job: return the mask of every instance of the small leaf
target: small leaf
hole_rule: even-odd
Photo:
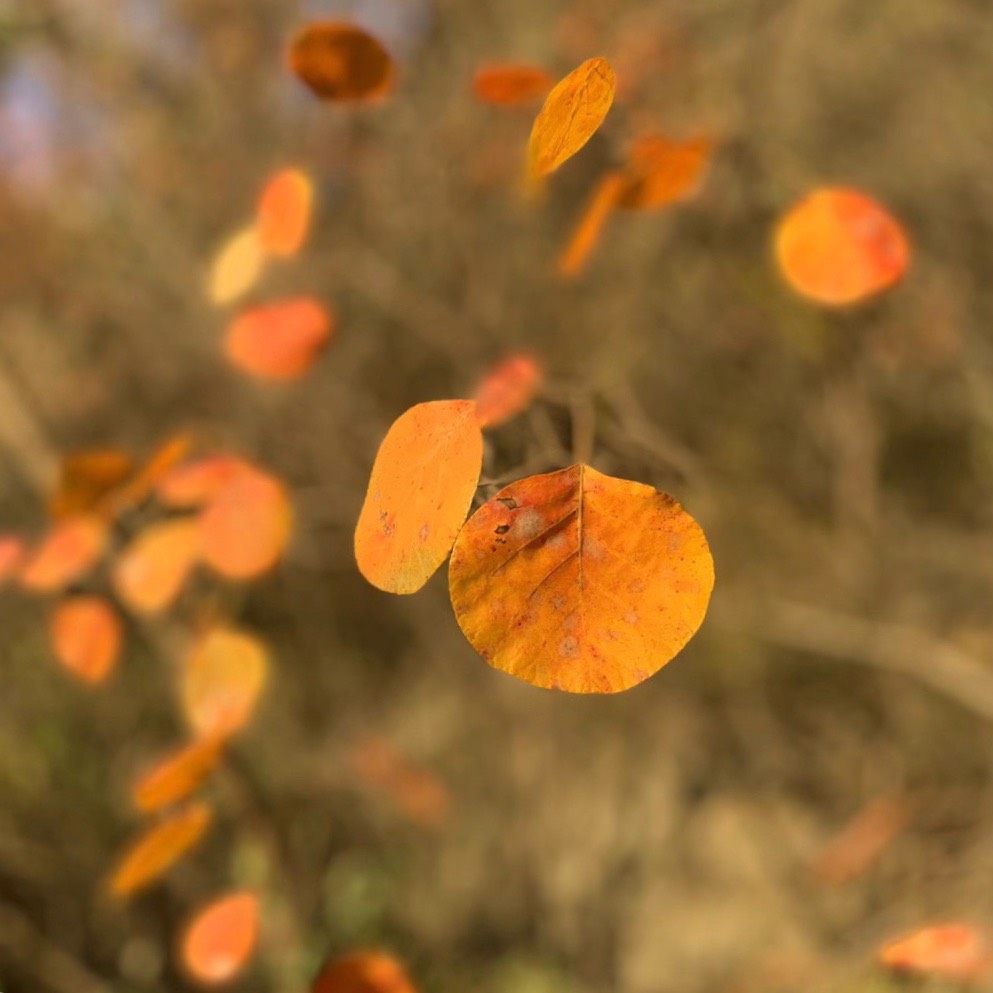
[[[267,679],[269,664],[267,650],[257,637],[233,627],[218,626],[209,630],[196,641],[186,659],[183,671],[181,692],[185,716],[197,736],[227,736],[244,727],[251,718]]]
[[[116,896],[125,897],[145,887],[162,876],[188,851],[200,840],[212,822],[213,816],[211,809],[204,803],[195,803],[155,825],[133,843],[125,853],[109,880],[110,891]]]
[[[913,973],[954,982],[969,983],[982,981],[989,975],[993,954],[986,934],[972,924],[956,922],[925,927],[883,945],[878,953],[881,964],[897,972]]]
[[[308,24],[292,40],[289,51],[289,65],[292,72],[317,96],[323,100],[349,102],[367,102],[381,100],[393,89],[395,72],[392,58],[378,40],[354,24],[334,21],[321,21]]]
[[[53,614],[50,627],[52,646],[57,660],[69,673],[86,683],[97,684],[105,680],[116,666],[120,655],[122,640],[121,625],[117,615],[107,601],[97,596],[77,596],[59,603]]]
[[[115,449],[98,449],[75,453],[64,458],[60,467],[60,476],[56,490],[49,503],[50,512],[55,519],[59,520],[95,511],[104,498],[128,481],[135,471],[135,460],[125,452]]]
[[[264,252],[276,257],[290,257],[296,255],[304,244],[309,230],[313,201],[313,185],[308,175],[299,169],[287,168],[278,172],[269,179],[260,195],[256,213],[256,224],[260,243]]]
[[[616,86],[615,73],[604,58],[593,58],[583,63],[560,81],[550,92],[534,123],[529,143],[528,156],[531,174],[535,177],[547,176],[579,151],[599,128],[612,105]]]
[[[27,547],[23,539],[15,534],[0,535],[0,585],[8,583],[16,576],[22,567],[27,553]]]
[[[193,441],[188,434],[180,434],[169,438],[155,450],[145,463],[137,469],[133,477],[120,488],[109,496],[106,502],[109,510],[113,514],[119,514],[126,510],[139,506],[152,494],[160,479],[170,472],[174,466],[186,457]]]
[[[331,316],[322,304],[308,297],[289,299],[248,310],[235,319],[228,328],[224,346],[227,357],[235,366],[248,374],[267,379],[290,380],[298,378],[306,373],[328,343],[333,325]]]
[[[175,508],[191,508],[201,506],[213,499],[241,473],[254,471],[254,467],[244,460],[233,456],[219,455],[199,459],[173,468],[158,481],[155,490],[157,499],[165,506]]]
[[[264,472],[249,467],[236,472],[205,507],[198,518],[199,544],[202,561],[222,576],[235,580],[250,579],[262,574],[276,565],[286,548],[292,533],[292,509],[285,489],[279,481]]]
[[[481,471],[483,443],[473,401],[450,400],[421,403],[409,409],[394,422],[378,450],[355,533],[355,553],[358,567],[367,580],[379,589],[398,594],[412,593],[423,587],[447,556],[471,504]]]
[[[329,961],[325,965],[311,987],[311,993],[417,993],[403,966],[389,954],[372,951],[360,951]]]
[[[507,486],[469,519],[454,545],[449,570],[450,595],[458,623],[471,644],[492,666],[537,686],[581,693],[615,693],[640,683],[672,659],[697,631],[706,613],[714,579],[713,563],[703,531],[673,498],[646,485],[610,477],[582,464],[557,472],[530,477]]]
[[[658,135],[649,135],[641,138],[634,143],[625,170],[625,187],[618,200],[618,206],[633,210],[654,210],[691,197],[699,190],[712,155],[714,145],[708,138],[698,137],[680,142]]]
[[[135,806],[143,812],[153,812],[182,800],[197,789],[217,766],[221,758],[224,740],[222,736],[209,736],[197,740],[169,754],[138,779],[134,786],[133,795]]]
[[[575,277],[582,271],[591,253],[598,243],[607,222],[614,211],[625,188],[625,177],[620,172],[612,171],[605,174],[595,188],[580,220],[558,260],[558,274],[565,279]]]
[[[55,592],[74,582],[93,567],[103,554],[108,538],[107,526],[101,519],[91,516],[82,516],[67,519],[54,525],[29,557],[21,573],[21,582],[24,587],[35,592]]]
[[[500,63],[481,66],[476,72],[473,81],[473,94],[480,102],[501,106],[515,107],[531,105],[544,98],[555,82],[548,72],[542,68],[529,65]]]
[[[779,221],[775,235],[775,254],[783,276],[795,291],[827,306],[849,305],[879,293],[897,283],[903,276],[909,264],[910,246],[904,229],[880,204],[859,191],[845,188],[823,188],[816,190],[789,210]]]
[[[140,614],[153,614],[168,608],[180,593],[197,560],[199,552],[199,529],[195,521],[184,519],[173,519],[152,524],[134,538],[117,559],[112,574],[115,591],[123,604]]]
[[[211,269],[208,284],[208,298],[216,305],[221,306],[233,302],[249,290],[257,281],[263,270],[265,255],[255,226],[251,225],[240,230],[225,241],[215,256]]]
[[[253,892],[240,891],[215,899],[197,912],[186,928],[181,945],[182,964],[191,978],[200,983],[211,985],[229,982],[244,968],[254,952],[259,932],[259,900]]]
[[[505,359],[490,369],[479,384],[476,391],[476,412],[479,423],[484,429],[497,426],[513,418],[528,408],[541,386],[544,377],[541,366],[533,356],[520,354]]]

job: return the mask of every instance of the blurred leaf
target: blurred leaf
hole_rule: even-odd
[[[77,596],[60,603],[53,612],[50,629],[52,645],[57,660],[66,670],[83,682],[97,684],[106,679],[116,666],[120,655],[122,636],[120,620],[112,607],[105,599],[95,596]]]
[[[207,736],[186,745],[169,754],[136,781],[133,791],[134,804],[142,812],[152,812],[175,803],[196,790],[216,767],[221,759],[224,740],[222,736]]]
[[[255,226],[251,225],[240,230],[226,240],[216,254],[210,270],[207,292],[210,301],[219,306],[231,303],[248,291],[257,281],[263,270],[265,255]]]
[[[610,171],[601,178],[587,204],[580,220],[558,260],[557,269],[560,276],[566,278],[576,277],[582,270],[590,254],[599,242],[606,223],[616,207],[625,188],[625,178],[619,171]]]
[[[229,894],[214,900],[196,912],[186,929],[181,944],[182,963],[187,973],[197,982],[210,985],[228,982],[242,971],[255,950],[259,931],[259,901],[254,893],[242,891]]]
[[[168,608],[180,593],[199,556],[199,529],[195,521],[187,519],[173,519],[152,524],[136,536],[120,554],[114,566],[112,577],[116,593],[124,605],[140,614],[153,614]]]
[[[474,95],[480,102],[496,105],[514,107],[529,106],[544,98],[555,81],[547,71],[539,67],[529,65],[500,63],[480,66],[475,73],[472,86]]]
[[[108,531],[106,523],[94,516],[82,516],[65,520],[54,525],[28,558],[21,575],[22,585],[27,589],[38,592],[55,592],[74,582],[91,569],[102,556],[108,540]]]
[[[323,968],[311,987],[311,993],[417,993],[403,966],[393,957],[381,952],[369,951],[359,951],[330,961]]]
[[[380,42],[358,26],[345,22],[322,21],[308,24],[292,40],[289,52],[289,65],[292,71],[315,95],[324,100],[347,102],[367,102],[382,99],[393,89],[395,73],[392,59]]]
[[[481,427],[486,428],[497,426],[517,416],[530,405],[543,382],[543,371],[538,361],[532,356],[524,354],[509,356],[491,368],[477,386],[475,397],[477,418]]]
[[[299,169],[287,168],[275,173],[266,184],[259,198],[256,213],[256,225],[262,250],[270,255],[280,257],[291,257],[299,252],[309,232],[313,202],[313,185],[308,175]]]
[[[879,950],[879,959],[882,964],[895,971],[911,973],[963,983],[981,982],[988,977],[993,959],[987,935],[979,928],[969,923],[957,922],[928,926],[884,944]]]

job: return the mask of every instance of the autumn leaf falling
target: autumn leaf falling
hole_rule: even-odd
[[[151,813],[184,799],[198,788],[223,759],[224,734],[208,734],[169,754],[140,776],[133,786],[132,795],[136,809],[146,813]]]
[[[218,897],[199,909],[186,926],[180,945],[182,968],[193,980],[204,985],[215,985],[230,982],[245,968],[255,950],[259,933],[259,899],[255,893],[248,891],[238,891]]]
[[[615,73],[604,58],[592,58],[583,63],[565,77],[551,90],[534,122],[528,146],[528,158],[530,173],[537,178],[546,176],[557,169],[582,148],[599,128],[609,111],[613,101],[616,85]]]
[[[382,100],[394,88],[395,68],[391,57],[379,40],[357,25],[339,21],[318,21],[306,25],[297,32],[289,45],[288,62],[291,72],[321,100],[342,103],[368,103]]]
[[[510,420],[526,410],[542,387],[544,376],[542,366],[536,358],[527,354],[518,354],[510,356],[493,366],[480,381],[475,392],[476,413],[479,424],[483,429],[496,427]]]
[[[353,539],[358,568],[369,582],[387,592],[406,594],[420,590],[445,560],[464,521],[477,486],[482,465],[483,441],[473,400],[446,400],[418,404],[405,412],[391,426],[378,451]]]
[[[528,107],[545,97],[554,84],[554,80],[546,70],[532,65],[512,63],[491,63],[479,67],[474,75],[472,88],[475,98],[482,103],[508,107]]]
[[[536,686],[580,693],[611,693],[627,689],[646,679],[673,658],[697,631],[706,613],[714,579],[713,562],[705,536],[695,521],[669,496],[643,484],[610,477],[582,464],[518,481],[500,491],[471,517],[456,540],[449,566],[449,590],[458,623],[472,645],[491,665]]]
[[[120,619],[111,604],[103,598],[95,595],[78,595],[63,601],[56,607],[51,620],[50,633],[53,650],[58,663],[73,676],[85,683],[96,684],[103,682],[113,671],[118,662],[122,645],[122,632]]]

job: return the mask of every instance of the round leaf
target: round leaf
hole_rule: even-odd
[[[289,52],[289,64],[292,71],[315,95],[324,100],[352,102],[377,100],[387,95],[393,87],[395,73],[392,59],[380,42],[358,26],[346,22],[323,21],[308,24],[292,40]]]
[[[63,602],[56,607],[51,620],[51,637],[53,649],[58,662],[69,672],[83,682],[97,684],[107,678],[116,666],[121,651],[122,635],[120,620],[108,602],[99,596],[77,596]]]
[[[251,375],[267,379],[292,380],[305,374],[326,346],[332,331],[333,321],[325,306],[312,298],[301,297],[253,308],[238,316],[228,327],[224,346],[227,357],[236,367]]]
[[[195,981],[209,985],[229,982],[243,969],[254,951],[259,934],[259,901],[254,893],[243,891],[229,894],[212,901],[197,912],[188,925],[183,937],[181,947],[182,962],[185,969]]]
[[[640,683],[672,659],[697,631],[706,613],[714,579],[713,563],[704,532],[673,498],[644,484],[610,477],[582,464],[558,472],[529,477],[508,486],[474,513],[455,542],[449,569],[450,595],[458,622],[471,644],[492,666],[537,686],[581,693],[618,692]]]
[[[199,528],[193,520],[177,519],[153,524],[135,537],[118,558],[113,571],[113,583],[121,602],[138,613],[151,614],[164,610],[171,605],[181,591],[197,560],[199,549]]]

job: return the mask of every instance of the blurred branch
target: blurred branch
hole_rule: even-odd
[[[873,622],[839,612],[789,601],[774,600],[763,604],[743,626],[752,635],[782,648],[821,656],[831,660],[886,670],[904,675],[944,696],[979,717],[993,722],[993,672],[973,658],[955,647],[911,626],[885,622]]]

